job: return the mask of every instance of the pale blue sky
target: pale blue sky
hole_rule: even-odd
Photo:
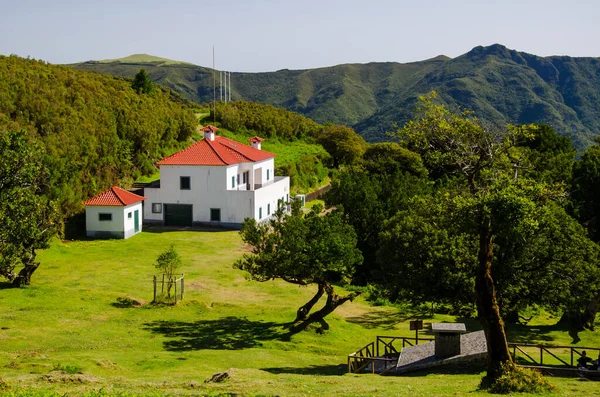
[[[212,46],[216,48],[216,69],[236,71],[272,71],[282,69],[303,69],[350,63],[419,61],[441,54],[456,57],[478,45],[503,44],[510,48],[539,55],[563,55],[600,57],[600,0],[594,0],[457,0],[453,1],[431,0],[295,0],[228,0],[216,1],[194,0],[51,0],[0,0],[0,54],[15,54],[45,60],[52,63],[65,63],[121,57],[137,53],[145,53],[210,67],[212,63]]]

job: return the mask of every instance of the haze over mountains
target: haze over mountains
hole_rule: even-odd
[[[559,134],[571,136],[577,148],[587,147],[600,130],[600,58],[576,58],[565,56],[542,57],[517,51],[496,44],[488,47],[477,47],[465,54],[452,59],[442,56],[423,61],[403,64],[393,63],[346,64],[331,67],[305,70],[284,70],[262,73],[231,73],[232,100],[256,101],[282,107],[300,113],[321,123],[329,122],[351,126],[369,141],[389,140],[386,132],[395,130],[394,124],[401,125],[413,116],[418,96],[434,90],[440,94],[440,98],[452,107],[459,106],[474,110],[477,117],[494,126],[502,126],[507,123],[517,124],[534,122],[550,124]],[[154,57],[138,55],[117,60],[83,62],[72,66],[81,69],[132,77],[143,67],[154,81],[170,87],[189,99],[199,102],[210,102],[213,98],[213,69]],[[217,73],[217,100],[219,94]]]

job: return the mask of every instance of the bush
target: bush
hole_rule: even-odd
[[[517,392],[532,393],[540,393],[552,391],[556,388],[546,380],[539,371],[518,367],[512,362],[501,363],[501,375],[487,387],[487,376],[482,381],[481,388],[487,388],[490,393],[499,394],[508,394]]]

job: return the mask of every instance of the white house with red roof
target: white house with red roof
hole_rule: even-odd
[[[142,202],[146,198],[117,187],[112,187],[83,203],[86,208],[86,233],[88,237],[107,238],[128,238],[138,233],[142,230]]]
[[[274,154],[261,150],[262,138],[254,137],[250,139],[251,147],[221,136],[216,136],[217,127],[208,126],[203,129],[205,138],[179,152],[165,158],[157,163],[160,168],[160,181],[145,188],[144,193],[147,199],[144,209],[144,221],[159,223],[169,226],[187,226],[195,224],[211,224],[229,227],[239,227],[245,218],[252,218],[258,221],[269,218],[281,203],[289,202],[289,177],[274,176]]]

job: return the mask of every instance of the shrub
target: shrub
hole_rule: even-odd
[[[501,375],[487,387],[490,393],[499,394],[508,394],[517,392],[532,393],[541,393],[555,390],[555,387],[546,380],[539,371],[530,369],[517,367],[514,363],[511,362],[501,363]],[[482,380],[482,388],[485,388],[487,381],[487,377]]]

